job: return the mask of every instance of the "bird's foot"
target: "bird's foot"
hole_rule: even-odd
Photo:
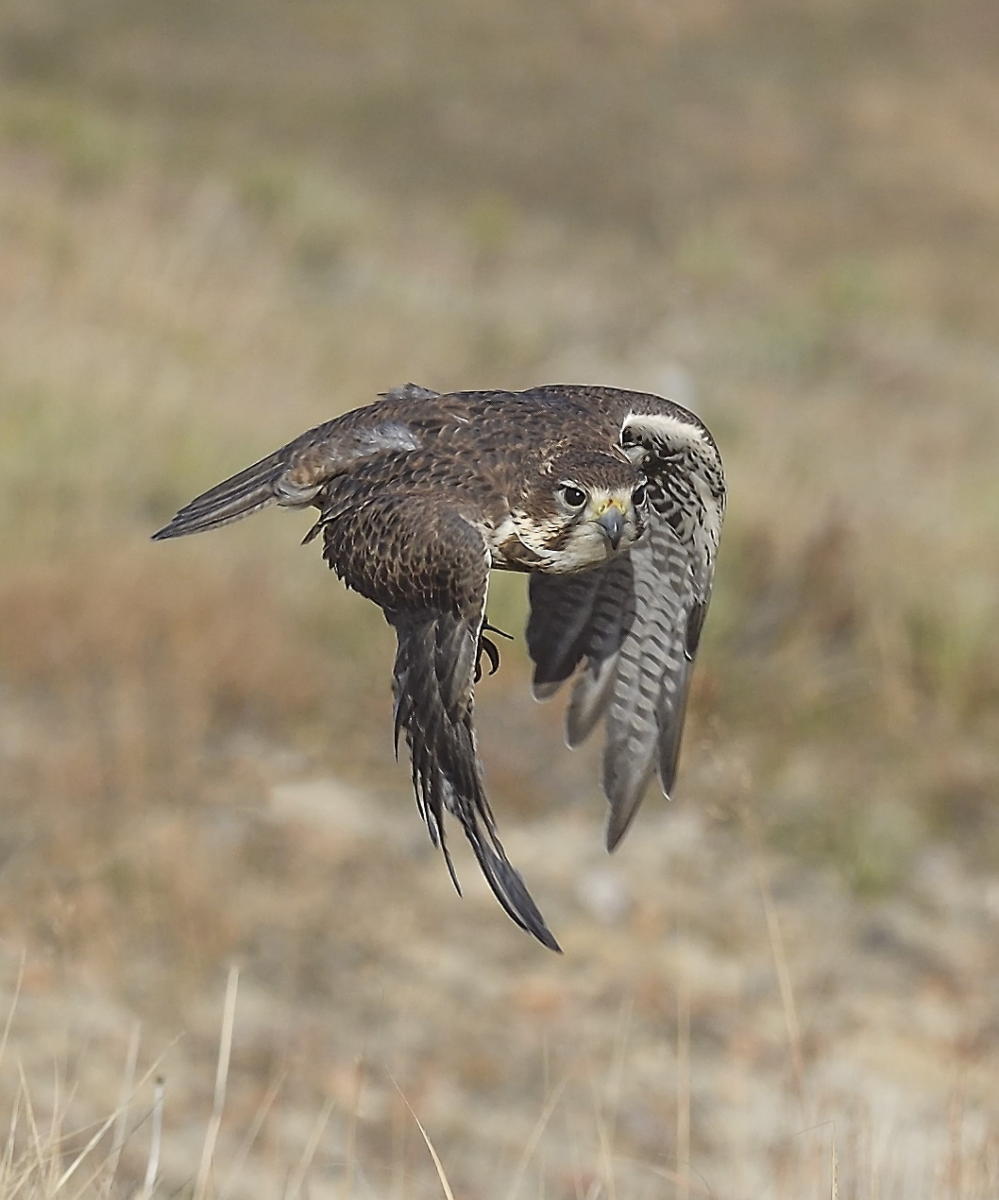
[[[513,636],[490,624],[487,619],[483,625],[479,637],[477,658],[474,679],[476,683],[480,681],[483,675],[482,660],[484,656],[489,662],[489,675],[495,674],[500,664],[500,654],[495,642],[485,636],[487,631],[498,635],[508,640],[513,640]]]

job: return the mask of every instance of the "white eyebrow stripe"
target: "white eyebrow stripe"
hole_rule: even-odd
[[[666,414],[636,412],[632,409],[625,418],[622,424],[622,431],[626,428],[638,429],[649,432],[655,437],[675,446],[679,449],[686,446],[701,449],[708,444],[703,432],[697,424]]]

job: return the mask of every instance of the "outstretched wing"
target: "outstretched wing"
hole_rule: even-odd
[[[623,837],[657,768],[664,793],[668,796],[674,784],[692,667],[709,598],[725,500],[724,478],[720,457],[710,434],[692,413],[652,396],[632,395],[625,404],[618,392],[610,398],[621,407],[619,443],[648,477],[647,533],[631,551],[594,570],[566,578],[535,573],[530,580],[531,613],[527,634],[530,653],[535,662],[534,693],[539,699],[549,696],[585,662],[575,683],[567,717],[567,739],[571,747],[582,741],[603,717],[607,731],[603,760],[603,787],[611,808],[606,842],[612,850]]]
[[[290,507],[305,507],[313,503],[325,485],[364,462],[380,456],[406,454],[421,448],[421,433],[395,412],[399,405],[385,403],[354,411],[311,429],[269,455],[196,497],[181,509],[167,525],[152,536],[156,541],[222,527],[274,503]],[[435,398],[437,394],[410,383],[385,394],[388,401],[401,402]]]
[[[554,951],[560,949],[521,878],[506,857],[485,792],[473,727],[474,681],[485,609],[490,558],[482,535],[462,517],[426,496],[383,495],[346,514],[340,509],[332,520],[322,522],[327,560],[346,583],[381,605],[398,638],[393,680],[396,743],[403,732],[411,753],[413,782],[418,806],[435,844],[441,847],[456,888],[458,884],[447,846],[444,811],[459,819],[485,877],[500,903],[514,921]]]

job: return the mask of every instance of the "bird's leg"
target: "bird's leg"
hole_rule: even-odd
[[[483,675],[482,664],[483,654],[490,664],[489,675],[495,674],[499,666],[500,660],[499,650],[495,643],[484,635],[487,631],[498,635],[508,640],[513,640],[513,636],[492,625],[486,620],[483,624],[479,637],[478,648],[474,681],[479,682]]]

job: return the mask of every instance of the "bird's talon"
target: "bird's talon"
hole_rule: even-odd
[[[477,684],[483,676],[482,663],[484,655],[490,664],[489,675],[495,674],[499,667],[500,657],[498,649],[494,642],[480,634],[474,680]]]

